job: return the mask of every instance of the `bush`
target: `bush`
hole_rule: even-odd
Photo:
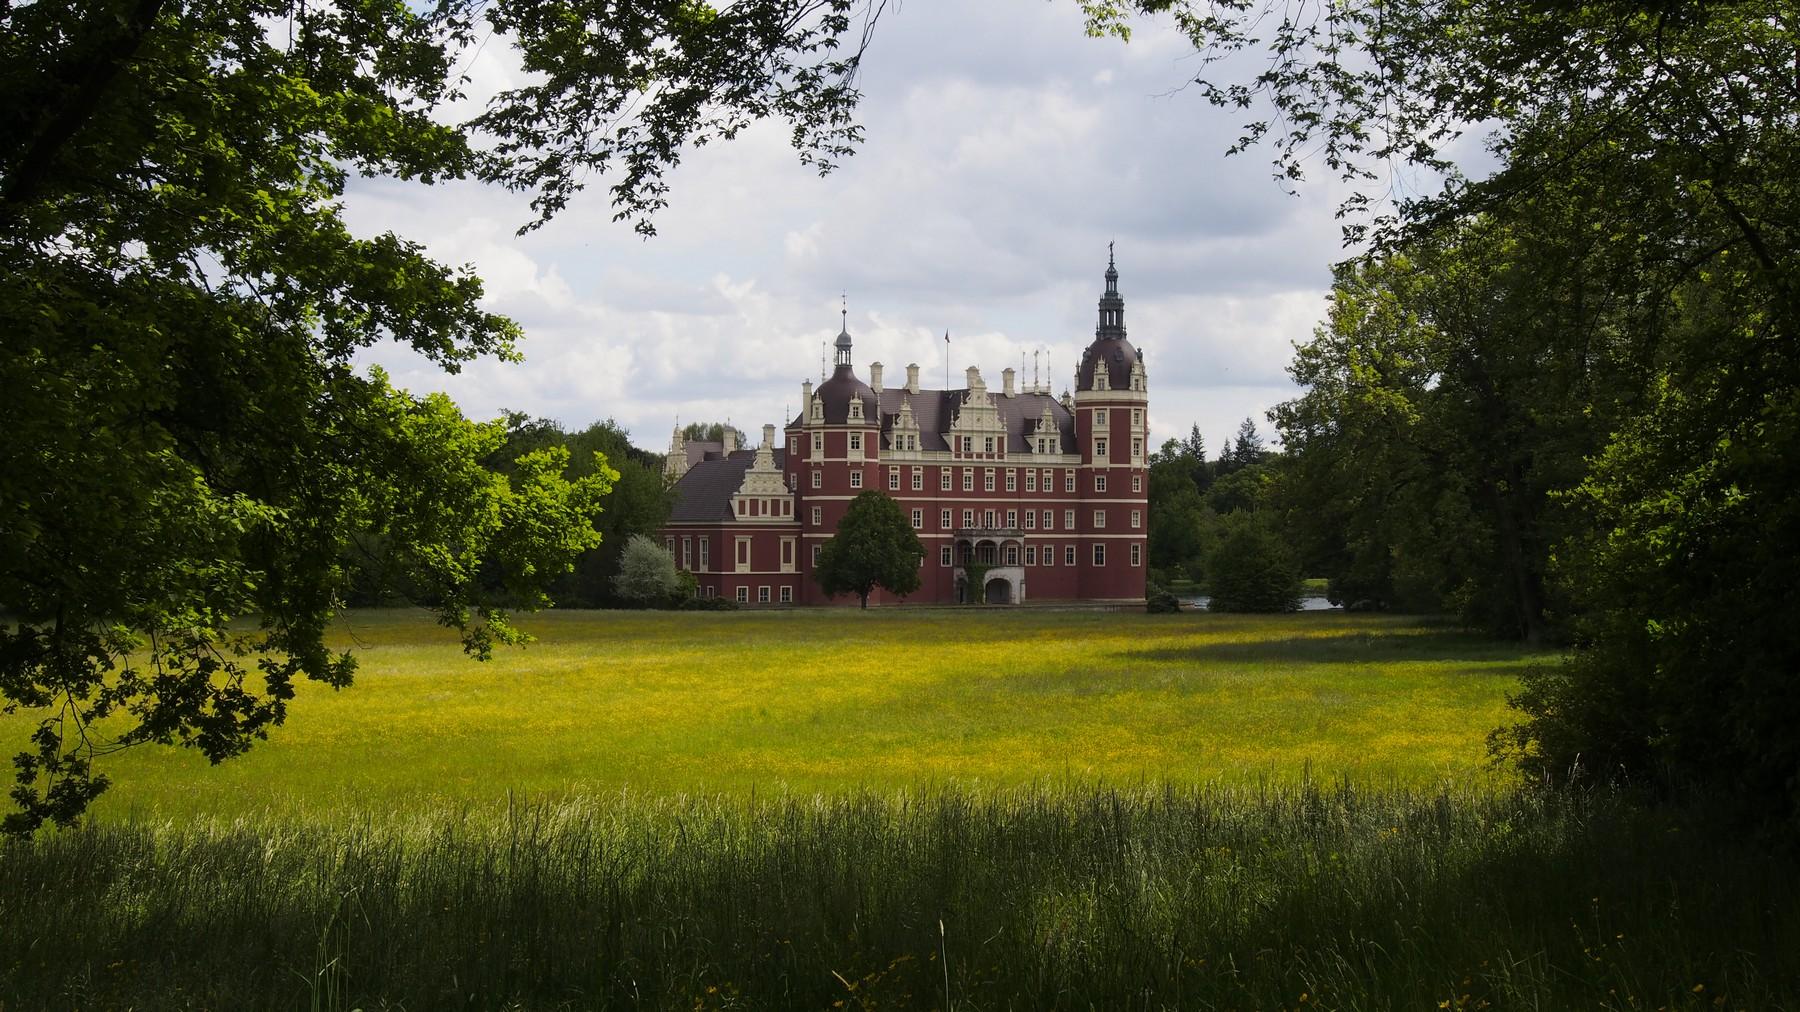
[[[1223,536],[1208,558],[1210,581],[1210,610],[1224,612],[1290,612],[1298,609],[1301,595],[1301,578],[1297,562],[1285,543],[1267,523],[1256,515],[1241,512],[1222,518]]]
[[[1151,584],[1147,587],[1146,600],[1146,613],[1157,614],[1176,613],[1180,611],[1180,601],[1174,593],[1165,587],[1155,584]]]
[[[725,611],[738,610],[740,606],[735,601],[728,598],[701,598],[687,597],[674,606],[676,610],[693,611]]]
[[[655,607],[664,606],[675,599],[682,591],[681,577],[669,552],[645,535],[632,535],[621,554],[619,573],[614,579],[614,591],[624,600],[640,607]]]

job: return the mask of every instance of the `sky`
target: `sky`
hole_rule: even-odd
[[[1152,444],[1199,427],[1214,455],[1247,416],[1273,441],[1266,410],[1299,392],[1284,372],[1293,350],[1323,318],[1331,264],[1346,257],[1334,213],[1344,191],[1321,165],[1295,192],[1273,179],[1266,151],[1226,157],[1246,114],[1215,111],[1185,84],[1200,68],[1190,44],[1163,24],[1138,22],[1130,42],[1085,37],[1078,5],[1066,0],[905,0],[879,23],[859,80],[866,143],[827,178],[800,164],[781,123],[760,124],[730,142],[687,152],[650,240],[613,221],[604,183],[590,186],[550,226],[518,238],[516,228],[532,219],[526,197],[467,182],[428,187],[388,180],[354,180],[345,198],[345,218],[359,235],[395,230],[449,264],[472,266],[486,283],[486,305],[523,325],[522,363],[482,361],[449,376],[403,347],[379,346],[363,355],[412,392],[446,391],[474,418],[515,410],[577,428],[611,417],[644,449],[665,450],[676,422],[728,420],[757,440],[763,423],[781,425],[798,411],[802,380],[820,378],[822,346],[837,334],[844,305],[859,376],[880,360],[889,386],[903,384],[906,364],[919,363],[924,387],[942,386],[947,358],[954,387],[971,364],[996,388],[1003,368],[1019,369],[1062,392],[1093,332],[1109,242],[1114,242],[1130,339],[1145,354]],[[474,96],[519,82],[506,46],[486,45],[467,62]]]

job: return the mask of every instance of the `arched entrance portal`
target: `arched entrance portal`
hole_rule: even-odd
[[[984,596],[987,604],[1013,604],[1012,584],[1004,578],[997,577],[987,580]]]

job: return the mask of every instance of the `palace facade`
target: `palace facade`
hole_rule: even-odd
[[[966,387],[944,391],[921,388],[917,364],[907,366],[904,386],[885,386],[882,364],[870,363],[867,383],[856,374],[847,326],[836,338],[834,372],[815,389],[810,379],[801,385],[801,413],[787,423],[778,443],[774,425],[764,425],[760,447],[741,448],[728,427],[723,442],[689,441],[676,429],[665,466],[678,498],[662,538],[680,568],[696,575],[699,594],[755,605],[830,604],[812,576],[819,554],[853,497],[874,488],[896,499],[926,548],[919,589],[906,602],[1007,604],[1048,601],[1142,603],[1145,595],[1147,547],[1147,398],[1143,358],[1127,339],[1116,267],[1109,258],[1094,337],[1075,372],[1073,390],[1054,397],[1048,387],[1020,389],[1013,369],[1003,369],[1000,389],[992,390],[975,367],[966,369]],[[900,599],[878,589],[869,603],[892,604]]]

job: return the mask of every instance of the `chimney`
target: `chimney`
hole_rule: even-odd
[[[978,367],[971,366],[966,369],[966,385],[968,389],[974,390],[981,384],[981,380]]]
[[[1003,380],[1003,395],[1008,398],[1015,396],[1015,371],[1010,367],[1003,370],[1002,374]]]
[[[802,387],[801,412],[803,419],[810,409],[812,399],[813,385],[811,379],[803,380]]]
[[[722,428],[722,449],[723,455],[728,456],[737,449],[736,430],[727,422]]]
[[[907,366],[907,374],[906,389],[911,393],[916,394],[920,392],[919,379],[919,368],[918,364],[914,363]]]
[[[883,366],[881,362],[872,362],[870,365],[870,385],[873,391],[878,394],[882,392]]]
[[[762,447],[774,448],[775,430],[774,424],[764,424],[762,428]]]

